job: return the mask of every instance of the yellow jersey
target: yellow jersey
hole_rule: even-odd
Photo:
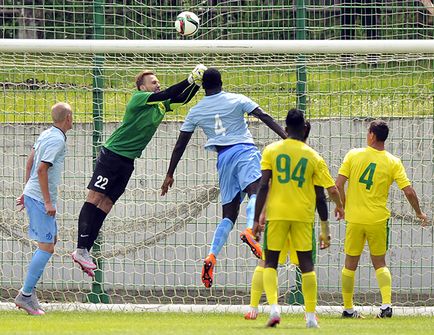
[[[368,146],[364,148],[351,149],[346,155],[338,173],[348,178],[348,186],[346,194],[345,209],[345,218],[347,222],[369,224],[382,223],[390,217],[390,212],[386,206],[390,187],[395,180],[400,190],[410,185],[410,182],[406,174],[405,169],[400,159],[391,154],[385,150],[380,151]]]
[[[261,162],[261,170],[271,170],[272,177],[268,195],[266,208],[268,221],[279,220],[285,220],[307,222],[313,222],[316,202],[316,197],[314,185],[322,186],[326,189],[335,185],[328,168],[324,160],[317,152],[302,141],[291,139],[286,139],[270,144],[264,149]]]

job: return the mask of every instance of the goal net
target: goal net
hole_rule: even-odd
[[[401,157],[420,199],[421,205],[431,219],[433,206],[433,120],[434,110],[433,87],[433,46],[429,42],[390,52],[370,47],[368,52],[344,41],[330,47],[310,41],[301,47],[295,41],[281,42],[275,45],[277,51],[260,52],[263,41],[251,41],[249,50],[239,41],[239,47],[217,48],[215,42],[209,41],[208,52],[189,44],[161,43],[160,52],[145,53],[147,46],[144,41],[136,52],[119,50],[119,41],[113,42],[101,54],[67,52],[52,41],[50,52],[23,52],[0,44],[0,84],[3,94],[0,104],[0,293],[2,302],[12,302],[21,284],[36,245],[27,238],[28,217],[15,210],[15,200],[23,190],[26,158],[36,138],[50,123],[50,106],[59,101],[67,101],[73,106],[75,126],[68,136],[68,151],[58,205],[59,240],[56,251],[38,286],[40,297],[47,302],[110,302],[116,304],[174,304],[237,305],[248,304],[251,277],[257,261],[238,237],[245,224],[245,203],[241,206],[240,216],[217,262],[213,289],[204,289],[200,279],[202,263],[208,252],[214,231],[221,217],[215,155],[204,150],[205,139],[201,132],[195,133],[176,171],[174,186],[165,197],[160,197],[160,189],[181,124],[187,112],[203,95],[202,90],[188,106],[168,114],[142,156],[136,160],[135,170],[126,190],[104,223],[99,251],[94,252],[101,269],[93,282],[73,264],[69,254],[75,249],[78,215],[86,195],[86,186],[92,173],[94,151],[118,126],[134,87],[134,75],[145,68],[153,68],[165,88],[185,78],[198,62],[222,70],[225,91],[248,95],[283,125],[287,109],[305,105],[306,116],[313,123],[309,144],[322,154],[335,176],[345,154],[351,148],[365,146],[367,123],[374,118],[386,119],[391,129],[386,149]],[[393,186],[388,205],[392,212],[390,242],[387,260],[393,277],[393,301],[397,306],[434,306],[434,242],[431,228],[421,229],[402,192]],[[340,274],[344,259],[343,248],[345,225],[334,220],[332,205],[329,212],[333,245],[328,249],[317,253],[316,263],[320,306],[341,305]],[[380,302],[375,272],[365,251],[356,278],[356,304],[370,306]],[[297,271],[288,265],[279,270],[279,301],[283,304],[301,303]],[[249,126],[260,149],[278,139],[265,125],[251,117]],[[37,51],[39,41],[25,47]],[[78,41],[72,41],[70,48],[79,48]]]
[[[305,28],[307,39],[432,39],[434,35],[432,9],[427,8],[423,3],[429,4],[428,0],[417,1],[387,0],[356,1],[348,0],[301,0],[296,1],[276,0],[239,0],[183,1],[163,0],[150,2],[141,0],[131,1],[113,0],[108,3],[101,1],[76,1],[72,2],[56,0],[36,4],[26,1],[7,0],[2,2],[0,33],[0,38],[77,39],[93,39],[95,25],[103,24],[104,39],[132,39],[136,40],[149,39],[180,39],[174,28],[174,21],[179,13],[186,10],[192,11],[200,17],[201,28],[194,38],[213,40],[241,39],[282,40],[294,39],[300,24]],[[304,11],[303,20],[297,19],[297,12],[302,7]]]

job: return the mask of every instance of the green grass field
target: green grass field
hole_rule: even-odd
[[[58,335],[65,334],[102,334],[106,335],[115,334],[187,334],[191,335],[220,334],[252,335],[257,334],[321,334],[325,335],[346,334],[355,334],[359,335],[368,334],[398,334],[402,335],[413,334],[433,334],[433,324],[432,317],[405,317],[399,316],[384,320],[376,319],[369,315],[366,319],[342,319],[338,316],[320,315],[320,329],[306,329],[302,315],[283,315],[281,324],[276,329],[264,329],[267,315],[261,315],[256,321],[245,321],[241,315],[235,314],[191,314],[169,313],[149,313],[73,312],[52,312],[40,317],[29,316],[22,312],[16,311],[12,312],[0,312],[0,331],[1,335],[10,334],[36,334],[47,335],[54,334]]]
[[[310,117],[380,117],[399,117],[432,116],[434,112],[432,72],[426,70],[431,64],[422,62],[408,65],[393,65],[373,67],[366,66],[352,67],[326,66],[316,65],[307,67],[307,111]],[[0,83],[7,83],[7,88],[3,90],[3,96],[0,100],[0,122],[50,122],[49,108],[55,101],[66,101],[74,105],[76,122],[92,122],[92,68],[79,63],[70,67],[39,64],[17,69],[14,64],[0,62]],[[282,68],[270,67],[223,68],[224,89],[247,95],[260,104],[262,108],[277,118],[283,118],[287,110],[296,105],[296,74],[293,65],[282,64]],[[117,70],[111,65],[103,71],[104,83],[104,99],[103,108],[105,121],[120,121],[124,113],[125,106],[134,88],[134,77],[139,69],[121,67]],[[183,79],[188,72],[188,68],[180,68],[174,72],[166,69],[156,70],[164,88]],[[167,116],[168,119],[182,119],[188,110],[184,107]],[[32,89],[27,86],[28,80],[37,80],[41,86],[37,89]],[[187,107],[193,106],[195,99]],[[202,91],[197,98],[202,96]]]

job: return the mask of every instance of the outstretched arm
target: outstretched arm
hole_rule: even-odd
[[[189,101],[199,89],[202,83],[202,79],[204,72],[207,68],[202,64],[198,64],[192,71],[189,75],[187,79],[177,84],[171,86],[165,90],[157,93],[153,93],[148,99],[147,102],[152,103],[161,102],[169,100],[175,100],[179,99],[180,102],[185,103]]]
[[[279,125],[276,122],[272,117],[259,107],[256,107],[250,114],[261,120],[263,122],[271,129],[283,139],[287,139],[287,135],[283,128]]]
[[[173,85],[166,89],[157,93],[154,93],[150,95],[147,101],[148,103],[152,103],[161,102],[171,99],[173,99],[182,94],[185,90],[191,86],[192,86],[192,88],[197,85],[193,83],[191,85],[187,79],[184,80],[174,85]]]
[[[170,109],[173,110],[177,108],[182,105],[187,104],[194,96],[198,91],[200,87],[201,86],[195,85],[197,84],[193,84],[189,86],[181,93],[181,94],[176,97],[172,99],[170,99]]]
[[[429,224],[429,221],[426,214],[422,212],[420,207],[419,204],[418,198],[416,193],[412,186],[407,186],[402,189],[408,201],[414,210],[415,210],[417,218],[421,221],[421,226],[425,226]]]
[[[181,131],[172,153],[170,162],[168,170],[164,181],[161,187],[162,192],[161,193],[162,196],[167,194],[169,188],[172,187],[174,180],[173,175],[178,164],[186,148],[186,147],[190,140],[193,133],[191,132],[187,132]]]

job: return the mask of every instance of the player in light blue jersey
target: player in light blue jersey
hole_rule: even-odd
[[[24,309],[28,314],[41,315],[45,313],[41,308],[35,292],[35,287],[53,253],[57,238],[56,210],[57,188],[60,182],[66,151],[66,132],[72,128],[72,110],[69,104],[63,103],[57,103],[52,108],[53,126],[41,133],[34,145],[28,157],[26,165],[26,183],[23,194],[17,200],[17,206],[25,207],[29,218],[29,237],[38,242],[38,248],[35,252],[29,265],[24,283],[15,300],[15,304],[20,308]]]
[[[206,288],[211,287],[213,282],[213,271],[217,257],[228,237],[238,216],[241,201],[247,192],[249,199],[247,206],[247,227],[240,236],[243,241],[248,244],[255,256],[261,258],[262,250],[252,233],[253,220],[258,182],[261,178],[260,163],[260,153],[254,142],[244,117],[246,114],[255,116],[262,121],[282,138],[286,138],[286,133],[274,120],[271,116],[264,112],[259,105],[244,95],[225,92],[222,88],[221,74],[216,68],[210,68],[204,72],[202,85],[205,91],[205,97],[191,108],[181,128],[179,137],[172,154],[167,174],[162,186],[162,195],[166,194],[174,181],[173,175],[177,166],[196,127],[200,127],[208,138],[204,148],[218,153],[217,165],[223,210],[223,218],[216,229],[209,254],[205,259],[201,278]]]

